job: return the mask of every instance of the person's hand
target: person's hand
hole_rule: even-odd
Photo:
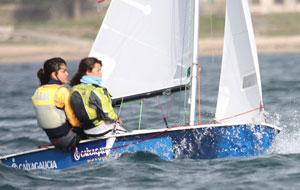
[[[120,117],[116,120],[116,124],[117,122],[121,127],[123,124],[122,118],[120,118]]]

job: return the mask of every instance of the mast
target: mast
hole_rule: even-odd
[[[190,114],[189,125],[194,125],[195,123],[195,114],[196,100],[196,96],[197,90],[196,92],[197,84],[197,62],[198,54],[197,56],[198,50],[198,43],[199,19],[199,4],[200,0],[195,0],[194,15],[194,29],[193,48],[193,60],[192,67],[191,84],[191,88],[190,107]]]

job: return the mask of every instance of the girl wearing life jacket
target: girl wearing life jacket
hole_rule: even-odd
[[[70,102],[70,89],[66,85],[68,82],[68,73],[66,61],[61,58],[57,57],[45,61],[44,66],[37,73],[41,86],[37,89],[32,97],[32,102],[35,109],[38,124],[46,133],[51,142],[54,146],[58,148],[66,151],[71,150],[76,146],[79,141],[79,137],[72,129],[72,127],[79,127],[79,122],[75,116],[71,107]]]
[[[122,121],[114,110],[111,99],[110,95],[107,90],[107,89],[101,86],[102,76],[101,70],[102,66],[102,62],[98,59],[91,57],[81,59],[79,67],[77,72],[71,81],[72,91],[71,102],[74,112],[76,116],[80,121],[83,128],[84,133],[89,137],[95,137],[99,136],[112,134],[117,133],[123,133],[127,131],[122,127]]]

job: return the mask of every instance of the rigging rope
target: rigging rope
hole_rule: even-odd
[[[201,91],[200,86],[201,88],[201,84],[200,81],[201,83],[200,77],[201,67],[199,62],[197,65],[197,74],[198,72],[197,76],[198,82],[197,80],[198,84],[198,123],[201,123],[201,108],[200,102],[201,98],[200,100],[201,95],[200,93]]]
[[[234,115],[224,118],[217,120],[215,121],[219,122],[227,120],[238,117],[242,115],[244,115],[252,112],[258,110],[262,111],[262,110],[264,107],[264,105],[260,105],[260,106],[251,110],[246,111],[238,114]]]
[[[173,99],[171,95],[171,101],[169,101],[167,108],[168,108],[166,112],[165,113],[162,105],[159,101],[159,97],[157,95],[157,104],[159,105],[162,117],[165,124],[167,128],[169,128],[168,121],[167,122],[168,115],[168,111],[171,107],[171,102],[173,102]],[[167,92],[162,94],[165,96],[170,96],[171,94]]]

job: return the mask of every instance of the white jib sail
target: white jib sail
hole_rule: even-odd
[[[107,87],[114,99],[148,92],[185,84],[190,81],[187,75],[188,68],[191,66],[192,61],[193,43],[193,25],[194,1],[170,0],[112,0],[109,7],[101,27],[89,55],[98,58],[103,61],[103,86]]]
[[[223,52],[221,74],[220,78],[218,99],[216,113],[216,120],[223,123],[246,123],[259,122],[261,118],[261,112],[262,110],[261,105],[263,105],[262,98],[261,83],[258,60],[256,47],[250,12],[247,0],[227,0],[226,7],[226,15],[225,28]]]

